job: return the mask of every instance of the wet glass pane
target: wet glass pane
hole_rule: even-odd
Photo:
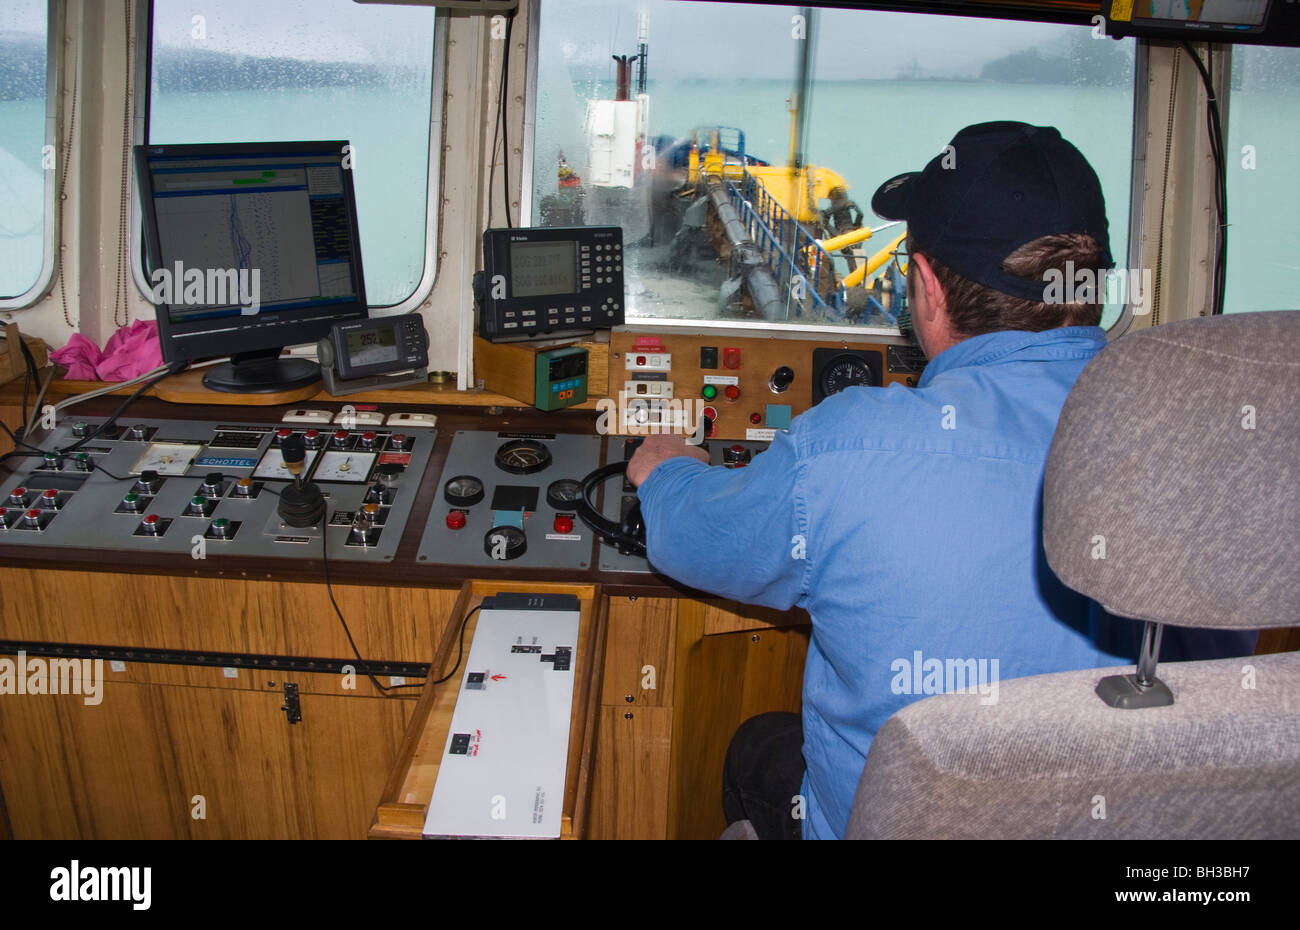
[[[541,11],[532,215],[534,225],[615,224],[624,226],[628,317],[760,320],[807,325],[891,325],[892,264],[870,264],[902,230],[881,230],[843,255],[812,244],[858,219],[845,198],[862,206],[868,227],[882,223],[868,212],[871,193],[898,172],[922,168],[963,125],[1001,118],[1055,126],[1089,158],[1103,183],[1110,222],[1112,254],[1126,263],[1135,42],[1093,38],[1091,28],[861,11],[819,10],[812,25],[799,20],[800,8],[649,0],[544,0]],[[811,98],[805,102],[804,162],[816,169],[796,178],[808,196],[789,192],[799,48],[812,28]],[[728,234],[728,212],[708,203],[703,177],[711,157],[728,180],[725,200],[751,243]],[[776,293],[758,301],[738,285],[737,268],[755,260],[770,266]],[[630,56],[625,93],[620,93],[617,56]],[[843,287],[851,265],[872,271]]]
[[[1295,178],[1300,159],[1300,49],[1236,46],[1232,50],[1232,77],[1229,101],[1226,153],[1229,227],[1225,313],[1281,309],[1300,309],[1300,228],[1295,221],[1300,212],[1300,187]]]
[[[43,265],[45,228],[45,172],[55,170],[55,151],[46,149],[47,0],[10,0],[0,18],[0,298],[15,297],[28,291],[37,281]]]
[[[345,139],[351,141],[367,298],[374,307],[400,303],[416,289],[424,270],[434,11],[426,8],[363,5],[347,0],[225,0],[221,3],[196,5],[186,0],[155,0],[148,141],[159,143],[241,142]]]

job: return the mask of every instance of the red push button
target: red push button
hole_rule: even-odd
[[[726,369],[739,369],[741,366],[741,350],[738,348],[724,348],[723,353],[723,364]]]
[[[572,532],[574,525],[573,518],[565,515],[556,515],[554,522],[554,529],[556,533],[563,534],[568,534]]]
[[[749,415],[749,420],[752,424],[757,425],[762,422],[762,416],[758,412],[754,412]]]
[[[728,400],[733,401],[737,400],[740,396],[740,388],[736,385],[729,385],[724,388],[724,393]]]
[[[446,517],[446,524],[449,529],[456,530],[460,529],[466,526],[467,520],[464,512],[457,510],[451,510]]]

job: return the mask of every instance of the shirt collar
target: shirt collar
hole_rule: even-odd
[[[1076,326],[1056,328],[1040,332],[1014,331],[999,331],[968,338],[947,349],[929,361],[917,387],[923,387],[937,375],[956,368],[990,365],[1009,360],[1022,361],[1035,361],[1070,358],[1090,358],[1106,345],[1106,332],[1098,326]]]

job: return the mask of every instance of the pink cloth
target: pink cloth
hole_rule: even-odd
[[[163,365],[156,321],[139,321],[119,330],[110,337],[102,353],[93,342],[75,332],[66,345],[50,354],[52,360],[68,369],[66,379],[71,380],[95,380],[114,382],[130,380]]]

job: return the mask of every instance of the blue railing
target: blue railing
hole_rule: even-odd
[[[845,291],[834,272],[832,257],[806,229],[778,203],[747,170],[740,184],[726,181],[731,202],[787,300],[787,308],[799,317],[804,311],[803,294],[810,300],[813,308],[829,318],[844,318],[846,305]]]

